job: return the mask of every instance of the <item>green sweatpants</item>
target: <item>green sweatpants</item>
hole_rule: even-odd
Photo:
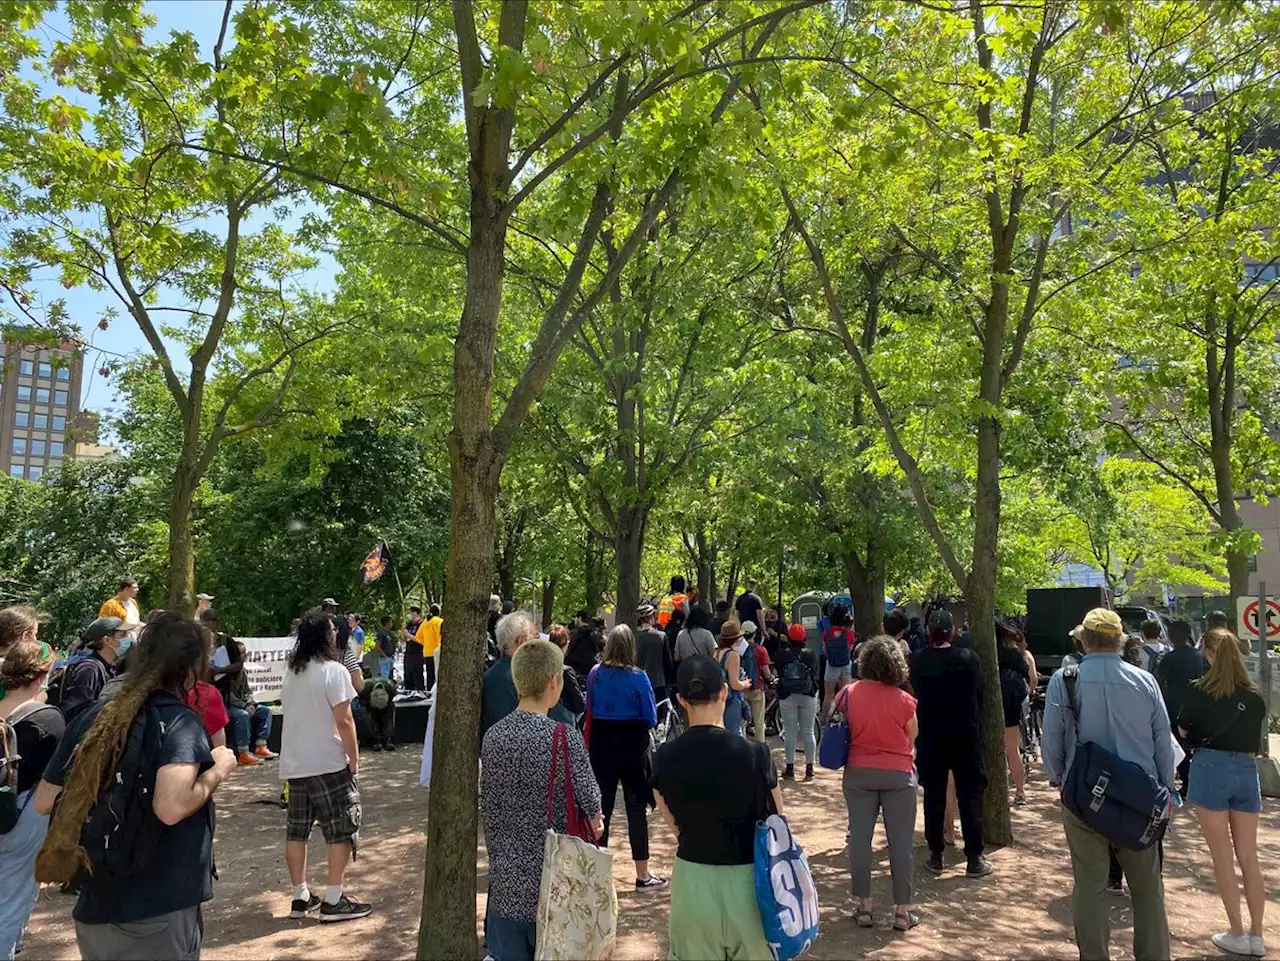
[[[708,865],[689,862],[676,858],[670,887],[669,940],[668,958],[672,961],[771,961],[773,956],[765,939],[754,888],[754,865]]]

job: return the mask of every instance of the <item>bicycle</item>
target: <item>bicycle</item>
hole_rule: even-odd
[[[1041,741],[1045,696],[1042,691],[1038,690],[1024,700],[1019,727],[1019,749],[1024,768],[1029,770],[1032,761],[1040,758]]]
[[[670,699],[665,699],[657,704],[657,711],[659,718],[659,723],[650,731],[651,751],[656,752],[658,748],[676,738],[685,731],[685,727],[679,711]]]

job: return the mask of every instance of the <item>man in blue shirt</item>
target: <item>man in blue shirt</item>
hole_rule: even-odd
[[[1174,782],[1173,739],[1164,701],[1153,675],[1124,662],[1119,655],[1125,628],[1116,612],[1099,608],[1086,614],[1079,635],[1086,655],[1076,668],[1075,713],[1068,697],[1063,671],[1055,672],[1047,691],[1042,740],[1043,763],[1051,784],[1061,788],[1078,742],[1092,742],[1141,767],[1172,791]],[[1073,909],[1077,947],[1081,960],[1109,958],[1109,910],[1104,898],[1109,870],[1109,842],[1064,807],[1061,814],[1071,855],[1074,880]],[[1157,846],[1142,851],[1116,850],[1129,883],[1134,909],[1134,954],[1139,961],[1170,958],[1171,946]]]
[[[495,629],[496,641],[501,652],[501,658],[485,673],[482,684],[482,736],[493,725],[516,709],[519,699],[511,671],[511,661],[516,650],[526,641],[538,638],[538,630],[531,617],[523,611],[517,611],[500,617]]]

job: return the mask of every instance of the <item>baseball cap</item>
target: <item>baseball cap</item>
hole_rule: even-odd
[[[108,616],[98,618],[89,624],[82,634],[83,640],[88,641],[96,640],[121,630],[125,628],[125,623],[121,618]]]
[[[1117,637],[1124,636],[1124,627],[1120,617],[1113,611],[1103,608],[1096,608],[1089,611],[1085,616],[1082,623],[1083,628],[1094,633]]]
[[[638,607],[636,611],[636,617],[641,620],[654,617],[656,614],[656,610],[654,606],[650,604],[643,604]]]
[[[794,642],[804,642],[806,639],[806,631],[802,624],[794,623],[788,628],[787,635],[789,639]]]
[[[677,672],[677,688],[680,696],[690,703],[705,703],[715,700],[724,685],[724,679],[720,666],[716,660],[708,655],[699,654],[683,659]]]
[[[199,593],[195,596],[197,600],[207,601],[211,601],[215,599],[214,596],[207,593]]]
[[[931,613],[928,626],[932,629],[949,631],[954,629],[954,624],[951,612],[943,608],[939,608]]]
[[[749,620],[742,623],[742,628],[743,634],[748,637],[753,636],[757,633],[758,628],[755,622]]]
[[[334,599],[330,597],[327,597],[323,599],[321,606],[327,607],[328,606],[337,607],[339,606],[338,602]]]

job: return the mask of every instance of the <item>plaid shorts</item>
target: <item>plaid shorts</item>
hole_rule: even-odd
[[[362,816],[358,781],[345,766],[337,772],[288,780],[288,794],[286,840],[308,841],[314,823],[318,822],[327,843],[351,843],[354,851]]]

